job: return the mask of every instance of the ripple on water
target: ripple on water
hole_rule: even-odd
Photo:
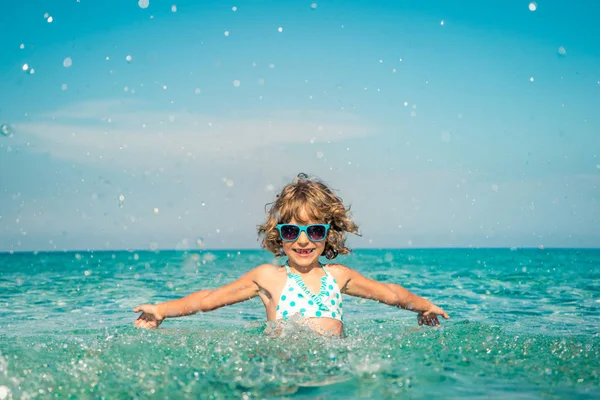
[[[451,384],[455,397],[506,393],[518,389],[524,398],[534,398],[542,392],[588,396],[600,394],[596,384],[598,377],[599,339],[584,336],[554,337],[547,335],[513,335],[501,328],[463,321],[438,329],[408,328],[403,322],[386,320],[381,323],[357,322],[349,324],[349,337],[341,340],[329,339],[298,329],[289,329],[285,337],[272,338],[262,334],[263,326],[258,324],[241,330],[220,326],[197,326],[185,329],[139,330],[132,328],[80,329],[46,337],[33,334],[16,338],[0,337],[0,346],[6,365],[6,377],[0,376],[0,385],[6,385],[16,397],[51,391],[61,395],[121,397],[126,396],[166,396],[177,391],[184,399],[215,395],[219,398],[238,397],[246,393],[259,397],[309,393],[313,396],[329,395],[385,397],[404,395],[420,398],[436,393],[443,394]]]
[[[599,288],[592,283],[599,279],[600,252],[478,251],[384,251],[360,252],[342,260],[372,279],[378,274],[432,300],[446,308],[453,318],[440,329],[417,328],[414,314],[365,300],[345,297],[347,339],[329,340],[291,327],[285,337],[274,338],[263,335],[264,312],[258,299],[211,313],[166,321],[158,331],[134,330],[132,309],[136,304],[173,299],[202,288],[229,282],[253,265],[272,260],[261,252],[236,253],[214,252],[206,264],[192,265],[190,252],[140,253],[101,253],[18,255],[0,255],[0,305],[11,304],[1,310],[0,353],[0,386],[6,387],[14,397],[49,397],[50,390],[62,397],[163,397],[177,393],[183,398],[271,397],[291,396],[304,397],[443,398],[504,397],[518,393],[521,398],[557,397],[570,398],[600,398],[598,383],[600,337],[597,332]]]

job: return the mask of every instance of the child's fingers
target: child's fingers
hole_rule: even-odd
[[[146,311],[148,305],[147,304],[143,304],[143,305],[136,306],[133,310],[133,312],[142,312]]]
[[[443,312],[442,316],[446,319],[450,319],[449,315],[445,312]]]

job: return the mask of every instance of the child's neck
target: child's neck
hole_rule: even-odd
[[[322,264],[317,260],[317,261],[308,266],[299,266],[294,263],[290,263],[289,258],[287,262],[286,262],[288,266],[292,268],[299,273],[303,274],[308,273],[315,269],[321,268]]]

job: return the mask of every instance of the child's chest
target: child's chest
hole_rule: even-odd
[[[313,294],[317,296],[329,285],[333,283],[333,277],[326,275],[324,271],[318,271],[321,273],[301,274],[289,273],[288,275],[285,271],[281,272],[279,271],[266,278],[263,282],[259,283],[263,292],[268,298],[279,299],[286,292],[301,292],[307,295]]]

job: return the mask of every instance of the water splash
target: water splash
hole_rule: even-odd
[[[0,135],[4,136],[9,137],[13,136],[14,132],[12,128],[9,124],[1,124],[0,127]]]

